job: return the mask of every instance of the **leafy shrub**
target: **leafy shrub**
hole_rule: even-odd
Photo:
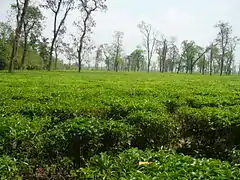
[[[157,152],[146,151],[142,151],[135,149],[130,149],[116,156],[110,156],[105,153],[92,157],[86,168],[81,169],[72,172],[72,176],[78,177],[76,178],[81,179],[107,179],[111,180],[124,179],[179,179],[238,179],[240,174],[240,168],[232,167],[226,162],[222,162],[218,160],[208,159],[195,159],[189,156],[178,155],[168,152],[161,151]],[[142,165],[139,164],[140,161],[147,162],[151,162],[150,164]]]
[[[15,115],[2,118],[1,117],[0,130],[0,153],[4,155],[4,153],[13,155],[16,157],[20,156],[24,156],[31,157],[32,154],[36,153],[35,151],[37,147],[37,142],[39,137],[38,137],[42,130],[44,124],[49,122],[49,118],[41,118],[35,117],[32,119],[27,118],[22,116],[18,114]]]
[[[206,96],[196,96],[186,97],[186,99],[185,100],[187,105],[192,108],[197,108],[210,107],[214,107],[218,108],[230,106],[240,105],[240,97],[234,92],[229,94],[224,94],[220,96],[220,94],[217,96],[212,95]]]
[[[0,70],[4,70],[6,68],[6,64],[5,59],[4,61],[1,57],[0,59]]]
[[[222,159],[228,159],[229,152],[236,146],[240,145],[240,141],[238,137],[240,136],[239,115],[236,111],[236,108],[224,110],[217,108],[204,107],[200,109],[190,108],[183,108],[178,111],[178,118],[181,122],[182,138],[191,140],[178,150],[182,152],[203,157],[210,157]]]
[[[72,157],[74,161],[76,166],[83,166],[87,160],[95,154],[105,151],[112,152],[116,152],[131,147],[131,143],[135,132],[132,127],[121,122],[113,121],[100,121],[96,119],[78,118],[77,119],[69,120],[56,126],[56,127],[47,133],[46,136],[43,136],[44,140],[44,146],[43,148],[45,156],[53,161],[59,156],[67,156]]]
[[[1,180],[10,179],[18,179],[18,175],[17,177],[18,171],[17,164],[16,160],[8,156],[0,156],[0,178]]]
[[[229,158],[227,160],[233,165],[240,166],[240,152],[239,147],[237,148],[233,148],[230,153],[229,156]]]
[[[127,119],[127,122],[132,125],[136,127],[137,133],[135,137],[134,146],[135,147],[137,147],[141,149],[150,148],[155,149],[159,149],[163,147],[170,147],[174,141],[175,141],[178,136],[178,124],[170,117],[166,114],[165,113],[153,114],[152,112],[136,111],[135,112],[129,115]]]
[[[164,104],[166,108],[169,113],[174,114],[178,109],[181,105],[181,101],[177,98],[178,99],[169,99],[164,101]]]
[[[29,72],[11,74],[1,73],[0,86],[0,156],[6,156],[15,162],[20,176],[24,179],[35,179],[38,169],[42,169],[50,179],[57,176],[69,178],[69,171],[84,166],[93,155],[107,152],[113,158],[117,152],[134,147],[142,149],[150,148],[156,150],[160,149],[177,148],[179,152],[199,157],[213,157],[227,160],[233,164],[239,164],[240,131],[239,127],[239,103],[240,98],[238,77],[208,77],[167,74],[163,76],[156,73],[151,74],[141,73],[118,73],[86,72],[82,73],[68,72]],[[152,179],[150,175],[144,175],[142,179]],[[29,60],[27,64],[34,66],[35,62]],[[172,167],[181,160],[177,159]],[[133,170],[138,176],[140,171]],[[155,173],[154,169],[150,172]],[[103,177],[105,172],[102,172]]]

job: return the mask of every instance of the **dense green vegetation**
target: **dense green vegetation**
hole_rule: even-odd
[[[220,162],[219,160],[197,159],[188,156],[178,155],[167,152],[162,151],[155,153],[148,151],[140,151],[135,149],[131,149],[127,151],[122,153],[114,157],[109,156],[104,153],[99,156],[96,156],[91,159],[87,167],[82,170],[79,177],[77,171],[74,175],[77,177],[84,179],[115,179],[113,180],[122,179],[137,179],[141,180],[164,179],[179,179],[183,180],[188,179],[238,179],[239,174],[240,172],[238,168],[232,168],[228,163],[224,162]],[[139,161],[141,162],[142,160],[147,161],[149,164],[138,163]]]
[[[135,179],[154,179],[152,178],[173,179],[179,178],[192,179],[196,178],[203,179],[235,179],[239,177],[240,171],[237,166],[240,162],[239,153],[240,142],[239,109],[240,100],[239,85],[239,77],[235,76],[222,77],[178,74],[140,73],[84,72],[80,74],[72,72],[24,72],[13,73],[15,74],[0,73],[0,172],[2,179],[13,179],[19,177],[26,179],[42,175],[57,179],[61,177],[84,178],[111,179]],[[138,161],[152,161],[152,165],[137,166]],[[138,148],[139,150],[127,150],[132,148]],[[210,160],[205,158],[212,158],[220,160]],[[177,155],[182,153],[189,156]],[[166,150],[176,151],[172,152]]]
[[[43,49],[42,48],[42,44],[41,44],[34,48],[36,48],[37,49],[29,48],[27,51],[25,59],[25,69],[32,70],[34,69],[37,70],[45,69],[46,64],[45,66],[44,60],[41,53],[43,52],[40,52],[45,50]],[[11,53],[11,44],[10,39],[2,39],[0,34],[0,70],[8,69],[7,68],[9,64],[9,61]],[[22,56],[24,50],[23,46],[20,46],[18,52],[17,56],[17,60],[15,63],[15,69],[20,69]],[[68,67],[68,65],[64,65],[64,63],[58,59],[56,69],[63,69],[67,67]],[[0,22],[0,32],[2,27]]]

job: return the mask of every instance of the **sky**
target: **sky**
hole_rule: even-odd
[[[204,46],[208,45],[216,38],[217,30],[214,26],[219,20],[229,22],[233,28],[233,34],[240,37],[240,24],[238,18],[239,14],[240,0],[162,0],[107,0],[107,4],[108,8],[107,12],[99,12],[95,13],[96,27],[94,28],[93,39],[96,45],[99,45],[105,43],[112,43],[114,31],[120,31],[124,32],[124,50],[125,54],[131,53],[138,45],[142,45],[142,36],[137,26],[142,20],[152,25],[155,30],[159,32],[159,40],[162,34],[169,38],[173,36],[177,38],[177,43],[180,44],[182,40],[193,40],[198,44]],[[14,0],[1,0],[0,13],[0,20],[5,20],[7,15],[7,10],[9,9],[9,5]],[[47,16],[46,25],[44,32],[45,36],[51,37],[52,31],[52,16],[50,12],[49,13],[45,12],[45,16]],[[69,32],[73,31],[72,26],[72,22],[78,18],[78,12],[72,12],[68,18],[66,24]],[[236,54],[236,60],[240,62],[240,49],[238,46]]]

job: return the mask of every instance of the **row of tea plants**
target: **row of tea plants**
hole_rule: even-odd
[[[23,72],[15,74],[0,73],[0,173],[2,179],[12,179],[17,178],[28,179],[41,177],[46,179],[50,178],[55,179],[67,178],[78,179],[165,179],[238,179],[240,171],[238,167],[240,163],[240,134],[239,117],[240,91],[238,77],[210,77],[191,75],[154,74],[138,73],[116,73],[86,72],[81,74],[68,72]],[[152,162],[153,163],[141,166],[136,164],[140,161]]]

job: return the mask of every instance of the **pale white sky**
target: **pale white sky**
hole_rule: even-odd
[[[178,45],[183,40],[187,39],[197,41],[195,42],[206,47],[216,36],[217,31],[213,26],[220,20],[229,22],[233,27],[233,34],[239,36],[240,36],[240,24],[238,18],[239,14],[240,0],[161,0],[107,0],[108,10],[106,13],[96,13],[96,18],[97,26],[94,30],[93,38],[97,46],[98,45],[104,43],[111,43],[113,34],[115,30],[122,31],[124,32],[124,47],[125,53],[129,53],[138,45],[142,44],[142,37],[136,25],[143,20],[148,23],[152,24],[153,27],[161,33],[168,37],[173,36],[177,37]],[[0,13],[0,20],[4,20],[7,14],[6,12],[9,7],[9,5],[14,0],[1,0]],[[44,14],[48,17],[44,34],[50,37],[52,24],[51,13]],[[70,32],[72,29],[72,22],[77,19],[78,15],[77,13],[72,13],[67,20],[67,27]],[[239,60],[240,60],[240,49],[238,48],[236,53]]]

